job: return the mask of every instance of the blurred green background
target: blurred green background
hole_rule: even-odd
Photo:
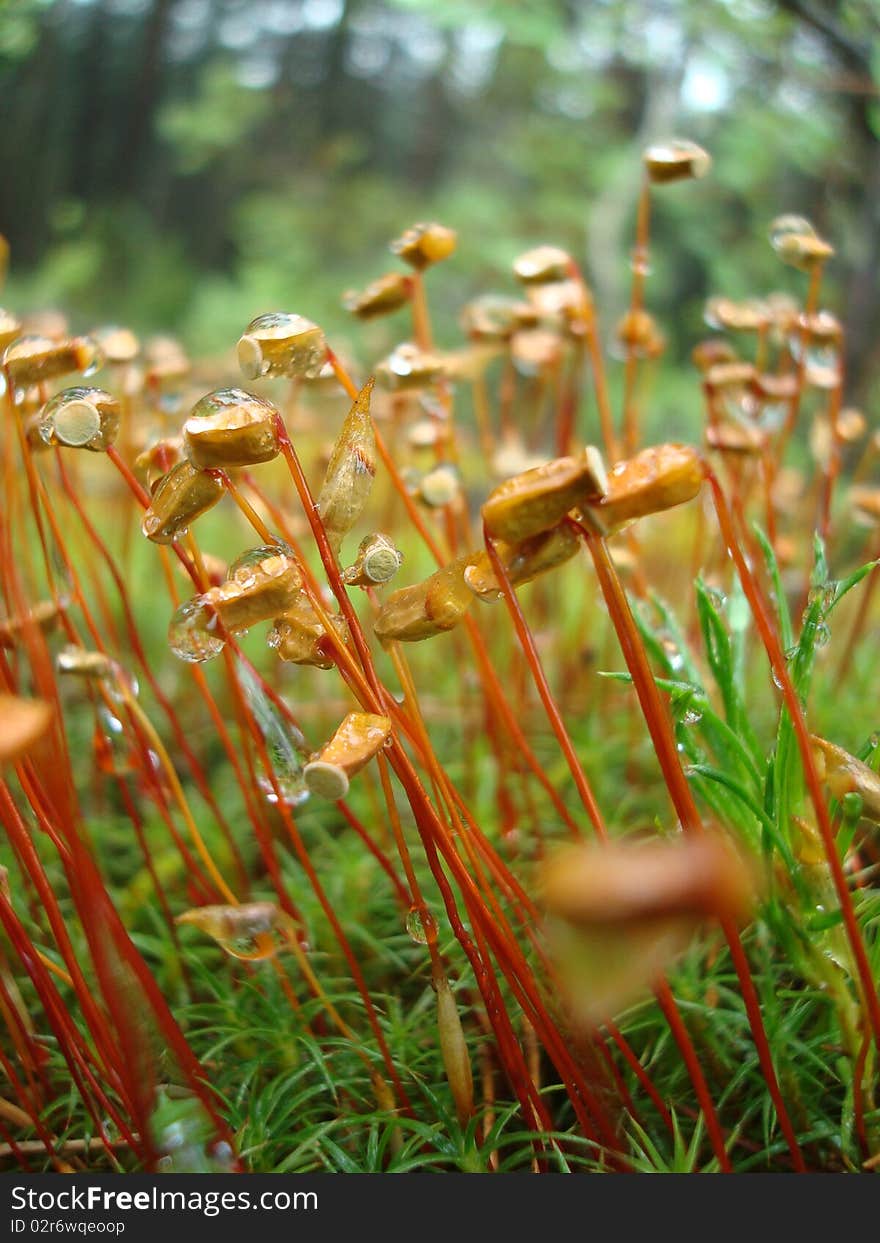
[[[11,277],[3,299],[18,311],[61,304],[79,329],[109,320],[180,333],[197,354],[227,347],[256,312],[284,308],[306,314],[339,335],[352,334],[339,295],[394,266],[386,243],[417,218],[436,218],[460,230],[460,251],[429,279],[442,344],[455,344],[457,307],[476,291],[510,289],[509,262],[522,249],[547,240],[566,246],[585,264],[608,329],[625,300],[640,149],[649,141],[676,135],[703,143],[716,160],[708,180],[657,194],[649,300],[680,360],[700,334],[703,301],[712,292],[735,296],[802,287],[802,277],[779,267],[766,241],[768,222],[781,211],[805,213],[837,246],[825,300],[850,326],[848,398],[872,406],[871,376],[880,361],[880,13],[876,0],[581,0],[0,0],[0,228],[12,245]]]

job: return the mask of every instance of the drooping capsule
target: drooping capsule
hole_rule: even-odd
[[[374,632],[382,643],[419,641],[453,629],[461,621],[474,599],[474,595],[464,579],[465,570],[475,554],[470,554],[459,558],[421,582],[394,592],[382,605],[373,623]]]
[[[0,763],[14,762],[29,751],[48,731],[53,717],[52,704],[42,700],[30,699],[4,693],[0,695]]]
[[[800,270],[809,272],[822,265],[835,254],[833,247],[818,235],[813,225],[806,218],[795,215],[783,215],[775,219],[770,226],[769,234],[772,247],[783,262]]]
[[[155,486],[149,508],[145,512],[142,522],[142,534],[155,543],[167,544],[186,534],[189,524],[220,500],[224,491],[223,481],[215,475],[197,470],[187,459],[173,467]]]
[[[609,471],[607,492],[601,500],[589,503],[589,512],[595,515],[607,531],[612,531],[635,519],[676,506],[694,498],[699,492],[705,478],[704,467],[699,454],[692,446],[671,443],[647,448],[632,458],[619,462]]]
[[[134,473],[151,493],[157,483],[185,458],[183,442],[182,437],[166,437],[148,444],[137,456],[132,464]]]
[[[359,546],[355,562],[344,570],[342,576],[345,585],[366,587],[384,584],[393,578],[402,564],[403,555],[388,537],[380,533],[374,533],[365,537]]]
[[[826,782],[834,798],[841,800],[848,794],[856,794],[862,799],[864,815],[873,821],[880,822],[880,777],[871,767],[842,748],[816,735],[811,735],[812,748],[820,779]]]
[[[498,540],[495,550],[513,587],[521,586],[569,561],[579,551],[580,542],[576,533],[565,523],[513,544]],[[501,589],[488,554],[481,549],[464,570],[464,580],[472,592],[484,600],[493,600],[500,595]]]
[[[709,832],[698,837],[578,846],[556,852],[544,866],[542,878],[543,907],[550,919],[550,941],[570,1007],[581,1022],[592,1025],[606,1019],[654,984],[659,974],[684,950],[696,930],[707,919],[744,920],[755,902],[756,886],[751,868],[724,840]]]
[[[89,375],[100,367],[103,360],[97,343],[85,336],[56,341],[44,336],[29,335],[19,337],[6,347],[1,360],[15,387],[25,388],[74,372]]]
[[[521,254],[513,262],[513,275],[524,285],[542,284],[565,281],[571,277],[573,266],[572,257],[565,251],[552,245],[542,245]]]
[[[345,420],[334,446],[317,502],[317,506],[331,545],[336,551],[344,537],[356,523],[367,503],[377,469],[375,438],[370,410],[373,382],[371,378],[360,391]]]
[[[272,402],[237,388],[227,388],[207,394],[193,408],[183,427],[183,440],[186,453],[193,465],[200,469],[242,467],[271,460],[280,450],[277,427],[278,411]]]
[[[360,712],[348,713],[329,741],[304,768],[305,785],[313,795],[334,801],[346,797],[350,781],[384,746],[391,735],[391,721],[387,716]]]
[[[408,229],[390,244],[390,250],[413,268],[420,271],[449,257],[455,250],[457,243],[457,233],[452,229],[435,222],[419,222]]]
[[[689,140],[673,139],[668,141],[653,144],[646,148],[642,156],[643,165],[649,180],[652,184],[659,185],[687,179],[699,179],[706,175],[711,167],[711,156],[702,148]]]
[[[401,344],[389,355],[375,366],[375,376],[378,383],[383,387],[391,391],[403,391],[426,387],[434,383],[444,375],[445,360],[439,353],[423,350],[414,344],[408,342]]]
[[[558,525],[568,512],[579,505],[598,502],[606,490],[606,478],[600,455],[594,447],[588,446],[581,454],[554,459],[507,480],[492,491],[482,508],[483,520],[489,536],[514,544]]]
[[[187,910],[176,917],[176,923],[195,927],[216,941],[230,956],[247,961],[261,961],[272,957],[285,948],[292,933],[290,918],[275,903],[262,901],[233,905],[210,905]]]
[[[412,300],[412,278],[403,273],[395,272],[385,275],[373,281],[362,291],[351,290],[345,293],[342,300],[344,308],[360,320],[367,320],[395,312]]]
[[[327,669],[334,667],[333,643],[307,595],[303,592],[292,605],[276,618],[267,639],[268,645],[275,650],[282,662]],[[333,614],[330,618],[340,640],[347,643],[348,629],[345,620],[341,615]]]
[[[325,335],[318,325],[298,314],[279,312],[273,312],[258,316],[249,324],[238,343],[237,350],[239,365],[245,377],[252,380],[265,376],[301,377],[316,374],[325,362],[327,349]]]
[[[243,630],[262,621],[269,620],[289,607],[302,589],[302,577],[295,558],[281,546],[267,545],[249,550],[237,558],[229,567],[226,583],[208,593],[221,616],[224,626],[233,633]]]
[[[121,411],[120,403],[113,395],[99,388],[89,387],[75,387],[62,391],[47,402],[40,417],[39,434],[46,445],[56,444],[98,452],[106,451],[115,440],[119,426]]]
[[[84,648],[71,644],[64,647],[56,656],[56,668],[59,674],[79,677],[90,680],[105,680],[114,677],[116,667],[111,657],[103,652]]]

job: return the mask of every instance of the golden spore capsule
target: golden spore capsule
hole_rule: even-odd
[[[86,336],[57,341],[38,334],[19,337],[7,346],[3,354],[3,365],[15,386],[24,388],[45,382],[63,375],[78,372],[88,376],[102,365],[103,360],[98,344]]]
[[[46,403],[40,416],[39,433],[45,444],[80,448],[96,452],[104,452],[115,440],[119,426],[121,411],[120,403],[113,395],[99,388],[79,386],[62,391]]]
[[[413,278],[403,273],[396,272],[385,275],[373,281],[362,291],[348,290],[343,296],[343,307],[360,320],[367,320],[392,313],[409,303],[412,297]]]
[[[375,378],[382,387],[391,391],[404,391],[427,387],[444,376],[445,358],[437,352],[423,350],[414,344],[408,342],[398,345],[393,352],[375,366]]]
[[[207,394],[193,408],[183,427],[184,448],[191,463],[199,469],[241,467],[272,460],[280,450],[277,427],[278,411],[271,402],[237,388],[227,388]]]
[[[214,590],[228,592],[220,604],[221,618],[229,630],[245,629],[259,621],[271,619],[292,604],[302,588],[302,576],[295,558],[281,546],[267,545],[249,550],[237,558],[229,567],[226,584]]]
[[[452,229],[435,222],[421,222],[412,226],[390,244],[390,250],[416,270],[422,270],[449,257],[455,250],[457,243],[457,233]]]
[[[395,576],[403,561],[403,555],[388,537],[380,533],[372,533],[364,538],[359,546],[355,562],[344,570],[342,577],[345,585],[366,587],[382,585]]]
[[[0,309],[0,351],[2,351],[22,334],[22,324],[18,317],[8,310]]]
[[[334,662],[332,641],[306,593],[302,592],[298,597],[275,621],[267,640],[269,646],[274,649],[281,660],[288,663],[325,669],[332,669]],[[342,643],[348,641],[348,628],[343,616],[334,613],[329,619]]]
[[[387,716],[360,712],[353,712],[346,715],[330,740],[305,766],[303,771],[306,786],[311,794],[334,801],[345,797],[348,792],[350,779],[366,765],[384,746],[391,736],[391,721]]]
[[[475,597],[465,580],[465,570],[474,558],[474,553],[459,558],[421,582],[394,592],[383,604],[374,621],[374,632],[383,644],[395,641],[409,642],[423,640],[452,629],[460,623]]]
[[[711,167],[711,158],[705,150],[690,140],[675,139],[651,145],[645,150],[642,157],[645,170],[651,184],[664,184],[687,179],[697,179],[706,175]]]
[[[224,491],[223,481],[211,473],[197,470],[187,459],[173,467],[155,486],[149,508],[145,512],[142,523],[143,534],[154,543],[168,544],[186,534],[189,524],[220,500]]]
[[[307,377],[318,374],[326,359],[327,349],[325,335],[318,325],[298,314],[282,312],[271,312],[257,317],[249,324],[238,343],[237,350],[239,365],[244,376],[250,380],[266,376]]]
[[[705,477],[704,465],[696,448],[682,444],[670,443],[647,448],[634,457],[617,463],[607,474],[608,486],[606,495],[599,501],[590,503],[589,510],[596,515],[607,531],[612,531],[635,519],[676,506],[694,498],[699,492]]]
[[[557,458],[508,479],[492,491],[482,508],[483,521],[490,537],[514,544],[558,525],[568,512],[581,505],[597,501],[603,496],[606,486],[605,472],[598,452],[591,446],[578,455]]]
[[[372,378],[360,391],[345,420],[335,443],[317,501],[317,508],[331,544],[337,550],[342,540],[355,524],[366,506],[377,470],[375,437],[370,410],[373,383]]]
[[[495,550],[513,587],[521,586],[567,562],[576,555],[580,547],[579,538],[569,525],[562,524],[514,544],[503,541],[496,542]],[[481,549],[464,569],[464,580],[472,592],[483,600],[494,600],[502,591],[489,556]]]
[[[783,262],[802,271],[810,272],[823,264],[834,255],[833,247],[818,235],[812,223],[804,217],[789,214],[775,218],[770,227],[769,234],[771,245],[776,253]]]
[[[526,252],[517,257],[513,264],[513,275],[524,285],[544,284],[565,281],[570,279],[574,265],[571,256],[561,248],[549,245],[542,245]]]

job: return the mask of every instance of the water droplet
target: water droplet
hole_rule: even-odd
[[[237,661],[238,678],[257,725],[264,739],[272,766],[274,781],[265,773],[259,780],[260,787],[268,802],[276,804],[280,801],[294,808],[309,799],[303,770],[310,754],[305,738],[282,714],[263,689],[254,673],[242,661]]]
[[[413,906],[408,912],[406,918],[406,931],[415,943],[425,945],[436,942],[437,932],[435,921],[428,910]]]
[[[324,364],[327,348],[323,331],[311,321],[297,314],[278,312],[272,312],[259,316],[250,323],[238,343],[238,361],[243,374],[251,380],[264,376],[302,376],[309,378],[316,376]]]
[[[702,719],[703,714],[701,710],[689,708],[682,717],[681,724],[689,726],[698,724]]]
[[[168,643],[173,653],[180,659],[190,663],[202,663],[218,655],[225,647],[225,638],[211,631],[216,625],[216,616],[206,605],[202,596],[198,596],[180,606],[173,615],[168,630]]]

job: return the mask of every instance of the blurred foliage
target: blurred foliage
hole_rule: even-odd
[[[460,230],[460,253],[431,283],[441,339],[454,342],[456,308],[477,288],[509,286],[509,262],[518,250],[546,239],[567,246],[586,266],[608,326],[624,302],[640,150],[650,140],[678,133],[703,143],[716,159],[708,181],[657,195],[651,300],[680,359],[701,331],[702,303],[713,291],[738,296],[790,285],[765,244],[768,221],[783,210],[806,213],[839,249],[830,271],[828,301],[850,323],[850,398],[867,400],[869,371],[880,361],[880,301],[874,276],[880,260],[880,22],[874,0],[643,0],[262,0],[9,0],[0,7],[0,73],[6,116],[0,135],[0,227],[12,243],[12,278],[4,300],[24,309],[58,303],[74,310],[77,328],[108,319],[179,331],[198,352],[225,347],[254,313],[281,306],[308,314],[338,335],[348,330],[338,295],[393,266],[386,243],[416,218],[436,217]]]

